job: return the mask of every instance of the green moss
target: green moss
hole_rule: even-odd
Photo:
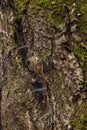
[[[82,16],[78,19],[80,19],[79,24],[79,26],[82,31],[86,31],[87,33],[87,1],[85,0],[80,0],[78,4],[78,10],[81,15]]]
[[[43,6],[48,6],[50,4],[51,0],[39,0],[40,4],[45,5]]]
[[[64,13],[62,13],[63,9],[62,11],[60,6],[53,6],[55,7],[51,7],[53,8],[48,12],[46,21],[48,21],[50,23],[55,24],[53,25],[58,26],[60,24],[64,23],[65,21],[65,19],[64,19],[62,14]]]
[[[36,6],[40,5],[42,7],[49,9],[49,10],[47,14],[46,23],[47,21],[56,24],[54,25],[59,25],[61,23],[65,22],[63,18],[63,15],[67,13],[64,12],[62,7],[65,5],[66,5],[70,7],[73,3],[75,1],[69,0],[65,0],[67,1],[61,0],[37,0],[35,1],[33,0],[33,9],[36,8],[38,7]],[[78,3],[78,13],[82,14],[81,15],[79,19],[79,23],[78,25],[81,30],[86,31],[87,31],[87,1],[85,0],[79,0]],[[38,3],[38,5],[36,4]]]
[[[83,48],[76,46],[75,51],[74,49],[74,54],[80,59],[85,60],[86,56],[86,53]]]
[[[56,5],[61,5],[62,7],[63,4],[72,5],[73,1],[71,0],[65,0],[67,1],[61,0],[39,0],[40,4],[44,5],[43,6]]]
[[[87,126],[87,114],[83,119],[84,126],[86,124]]]
[[[38,10],[39,8],[40,14],[41,16],[41,12],[43,13],[42,16],[45,12],[45,23],[50,23],[54,25],[54,26],[58,26],[60,24],[65,23],[65,17],[66,13],[64,9],[65,4],[66,5],[68,6],[72,5],[73,1],[71,0],[65,0],[67,1],[61,0],[35,0],[37,1],[33,0],[31,3],[32,8],[31,6],[30,11],[31,12],[35,10]],[[44,11],[41,11],[42,9]]]
[[[73,130],[86,130],[87,128],[87,107],[85,102],[84,102],[81,104],[82,105],[77,108],[78,109],[73,118],[71,122],[72,126],[73,126]]]
[[[77,117],[76,116],[72,123],[73,124],[73,128],[75,128],[72,130],[86,130],[87,121],[87,117],[86,116],[82,118],[80,116],[79,118]],[[86,114],[87,114],[87,113],[86,112]],[[81,119],[80,120],[80,118],[81,118]]]
[[[85,105],[87,108],[87,102],[86,100]]]
[[[82,69],[84,69],[86,67],[87,63],[87,51],[83,48],[79,46],[76,46],[74,49],[74,55],[76,56],[79,63]]]
[[[3,36],[1,32],[0,33],[0,38],[4,37]]]
[[[19,14],[25,13],[27,6],[30,0],[22,0],[22,1],[18,3],[17,10]]]
[[[27,6],[30,0],[21,0],[23,1],[19,1],[16,6],[15,8],[16,8],[15,12],[13,13],[15,14],[14,18],[14,22],[18,24],[22,21],[22,15],[26,12]]]

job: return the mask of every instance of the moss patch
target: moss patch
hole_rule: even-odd
[[[18,1],[16,5],[15,5],[14,18],[14,22],[17,23],[15,22],[19,23],[22,19],[22,15],[26,13],[27,8],[27,4],[28,5],[30,0],[21,0],[23,1]]]
[[[80,105],[78,109],[77,107],[77,112],[75,114],[71,123],[73,127],[73,130],[87,130],[87,106],[85,101],[82,105],[81,103],[81,107]]]
[[[79,63],[82,69],[86,69],[85,68],[87,64],[87,51],[83,48],[79,46],[75,46],[74,51],[74,55],[76,56]]]
[[[78,3],[78,10],[81,15],[79,19],[80,19],[79,24],[79,26],[82,31],[86,31],[87,33],[87,1],[85,0],[80,0]]]
[[[67,13],[64,8],[66,6],[71,6],[73,2],[72,0],[65,0],[67,1],[61,0],[35,0],[37,1],[33,0],[31,3],[30,12],[37,11],[39,8],[40,15],[42,11],[43,14],[45,14],[45,23],[50,23],[54,25],[54,26],[58,26],[63,23],[65,23],[65,21],[66,13]]]
[[[65,0],[67,1],[61,0],[39,0],[39,2],[45,6],[48,6],[49,4],[52,5],[61,5],[61,7],[63,3],[64,4],[70,5],[74,2],[71,0]]]
[[[23,1],[19,1],[17,6],[17,10],[19,14],[25,13],[27,6],[30,0],[21,0]]]

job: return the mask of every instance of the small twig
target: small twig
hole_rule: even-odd
[[[48,88],[44,87],[42,88],[38,88],[33,90],[32,93],[39,92],[40,92],[47,89]]]
[[[25,45],[20,47],[19,46],[18,50],[26,48],[28,48],[30,47]]]

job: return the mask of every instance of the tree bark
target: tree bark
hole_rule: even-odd
[[[78,16],[78,10],[79,2],[69,4],[65,2],[66,3],[49,3],[49,4],[37,1],[33,1],[25,0],[21,1],[13,0],[1,0],[0,7],[0,74],[1,72],[0,79],[1,77],[0,86],[0,128],[4,130],[78,130],[87,129],[87,101],[86,103],[87,95],[86,97],[87,91],[87,48],[86,31],[82,31],[79,26],[80,26],[80,19]]]

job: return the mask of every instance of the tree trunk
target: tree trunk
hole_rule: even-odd
[[[55,1],[33,0],[24,0],[20,1],[16,0],[1,0],[0,5],[0,79],[1,77],[0,86],[0,126],[1,130],[83,130],[87,130],[87,95],[86,97],[87,91],[87,40],[86,35],[87,31],[85,25],[86,25],[85,12],[80,16],[79,12],[86,10],[87,13],[86,2],[81,2],[77,1],[74,3],[70,1],[66,1],[64,2],[59,0],[59,2]],[[84,8],[82,11],[81,4]]]

